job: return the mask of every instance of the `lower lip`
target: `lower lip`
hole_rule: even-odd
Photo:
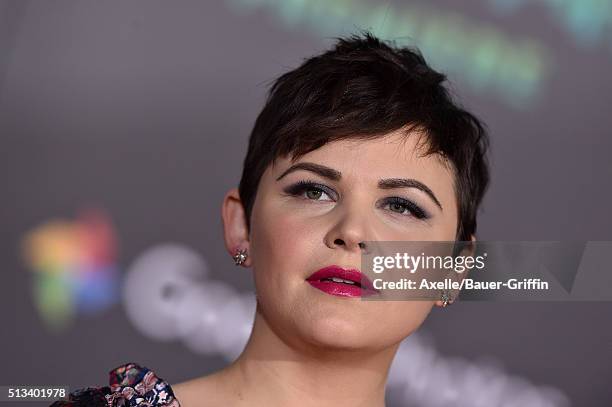
[[[314,287],[328,294],[337,296],[348,297],[364,297],[369,296],[375,293],[371,290],[363,289],[360,287],[355,285],[351,285],[343,283],[339,283],[331,281],[306,281]]]

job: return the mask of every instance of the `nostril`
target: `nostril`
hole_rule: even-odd
[[[337,238],[334,242],[334,244],[343,245],[344,243],[344,241],[343,240],[338,238],[338,240]]]

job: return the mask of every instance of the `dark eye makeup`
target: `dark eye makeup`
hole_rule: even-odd
[[[284,192],[291,195],[305,199],[317,201],[320,196],[320,193],[325,193],[333,200],[337,200],[337,195],[334,190],[322,184],[311,181],[301,180],[284,188]],[[407,199],[398,197],[387,197],[378,206],[382,208],[389,206],[391,211],[404,216],[412,216],[416,218],[425,220],[430,218],[431,216],[417,204]],[[315,195],[304,196],[304,193],[315,192]],[[407,209],[410,213],[410,215],[402,215]]]
[[[314,191],[323,192],[330,196],[333,199],[337,199],[335,192],[330,188],[322,184],[310,181],[301,180],[285,188],[284,192],[294,196],[300,196],[307,192]],[[305,199],[310,199],[309,197]]]

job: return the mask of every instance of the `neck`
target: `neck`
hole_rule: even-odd
[[[224,370],[224,375],[233,389],[239,389],[236,398],[245,401],[252,406],[263,405],[268,406],[333,407],[385,407],[385,387],[388,371],[399,344],[380,350],[367,352],[354,350],[324,348],[305,344],[289,344],[276,335],[258,309],[250,339],[240,357]]]

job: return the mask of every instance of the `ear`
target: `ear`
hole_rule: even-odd
[[[476,237],[472,234],[470,239],[471,243],[466,245],[458,255],[465,256],[474,256],[476,251]],[[455,298],[459,295],[459,290],[454,290],[450,292],[452,299],[449,304],[453,303]],[[460,281],[467,277],[470,270],[466,269],[462,274],[461,272],[461,277],[456,281]],[[442,307],[443,304],[442,300],[437,300],[435,303],[437,306]]]
[[[251,264],[250,245],[249,236],[245,211],[237,188],[231,188],[225,195],[223,201],[221,214],[223,223],[224,237],[226,248],[232,257],[235,255],[238,249],[246,249],[248,255],[246,260],[242,265],[249,268]]]
[[[460,254],[464,256],[474,256],[476,252],[476,247],[475,242],[476,244],[476,237],[472,233],[470,241],[471,243],[465,245]]]

